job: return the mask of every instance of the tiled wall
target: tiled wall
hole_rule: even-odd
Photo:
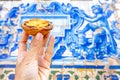
[[[120,60],[119,62],[120,54],[120,14],[120,1],[118,0],[64,0],[29,0],[22,0],[16,1],[12,0],[14,1],[0,1],[0,80],[14,80],[14,71],[17,55],[18,43],[20,39],[22,30],[21,28],[21,24],[24,20],[36,17],[48,20],[52,22],[54,26],[53,31],[52,29],[51,35],[55,35],[56,37],[55,47],[54,48],[50,75],[49,80],[107,80],[104,78],[110,78],[113,80],[119,80],[120,74],[120,70],[119,72],[120,66]],[[88,26],[90,30],[86,31],[83,29]],[[95,15],[92,9],[96,10],[98,13]],[[98,18],[98,16],[102,16],[102,18]],[[29,41],[30,43],[31,38],[30,36]],[[99,11],[103,10],[104,11],[100,12]],[[92,27],[97,27],[96,29]]]

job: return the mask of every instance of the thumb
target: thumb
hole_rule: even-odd
[[[30,49],[30,53],[36,55],[34,54],[38,54],[42,48],[43,42],[43,35],[40,33],[38,33],[33,39],[31,42]]]

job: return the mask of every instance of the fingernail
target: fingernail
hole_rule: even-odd
[[[42,36],[42,34],[41,33],[37,33],[36,37],[34,38],[37,40],[39,40]]]

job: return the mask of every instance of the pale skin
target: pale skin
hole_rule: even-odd
[[[54,46],[54,43],[55,39],[52,35],[49,40],[48,42],[49,34],[51,33],[48,33],[48,34],[44,36],[40,33],[39,33],[34,37],[33,38],[30,44],[30,48],[29,50],[26,48],[27,44],[28,37],[29,35],[25,32],[23,31],[21,39],[19,43],[18,54],[18,58],[16,63],[15,76],[15,80],[48,80],[50,69],[51,59]],[[46,48],[47,41],[48,43],[47,47]]]

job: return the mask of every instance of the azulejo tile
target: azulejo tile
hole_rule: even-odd
[[[51,34],[57,36],[53,55],[53,59],[55,62],[58,58],[62,59],[67,53],[71,53],[71,56],[78,60],[84,59],[82,57],[86,58],[88,60],[94,60],[96,56],[96,59],[101,59],[101,60],[107,57],[117,54],[117,48],[120,48],[117,45],[119,41],[119,35],[118,27],[115,25],[117,22],[111,20],[112,22],[112,24],[110,24],[108,19],[111,19],[111,17],[115,11],[112,8],[111,10],[111,6],[115,2],[113,1],[106,2],[99,0],[99,5],[97,5],[97,2],[89,6],[87,3],[83,1],[85,4],[83,5],[86,5],[86,9],[78,8],[80,7],[75,7],[70,3],[65,4],[65,3],[56,2],[52,2],[52,1],[45,4],[44,3],[46,2],[41,2],[41,4],[32,3],[28,3],[24,4],[25,3],[18,4],[18,6],[13,6],[9,11],[8,9],[8,13],[4,20],[1,20],[1,24],[0,25],[2,26],[1,31],[1,38],[0,40],[1,44],[0,48],[1,52],[3,55],[1,55],[1,58],[5,58],[9,55],[18,57],[17,56],[16,52],[18,47],[18,42],[20,38],[20,32],[17,32],[21,29],[22,32],[21,25],[22,21],[27,20],[25,19],[35,18],[35,17],[44,19],[49,20],[53,23],[54,27]],[[99,15],[105,15],[101,17],[106,19],[100,19],[92,21],[86,16],[84,15],[86,15],[90,16],[95,15],[94,9],[96,9],[96,8],[100,11],[101,9],[101,12],[99,12]],[[99,26],[105,25],[106,24],[106,27],[102,27],[100,31],[91,29],[92,28],[87,29],[86,30],[87,26],[96,26],[97,30]],[[111,29],[108,27],[112,27],[112,29],[114,25],[114,30],[112,34],[110,31]],[[82,16],[87,17],[85,18],[90,20],[85,20]],[[9,51],[8,54],[3,54],[6,52],[4,51]],[[102,11],[107,8],[106,12],[102,12]],[[37,7],[39,5],[41,6],[39,10]],[[87,7],[90,7],[90,10],[87,10]],[[106,23],[100,23],[101,22],[105,22],[106,20]],[[112,37],[112,35],[115,35],[115,37]],[[91,32],[87,31],[90,30],[91,30]],[[59,52],[62,52],[60,55]],[[93,35],[91,34],[96,33]],[[16,32],[13,31],[16,30]],[[57,55],[58,53],[59,55],[59,56]],[[105,3],[107,4],[102,4]],[[58,24],[61,23],[63,24]],[[113,26],[108,26],[111,25]],[[114,40],[117,39],[116,41]],[[62,43],[62,47],[61,45]]]

